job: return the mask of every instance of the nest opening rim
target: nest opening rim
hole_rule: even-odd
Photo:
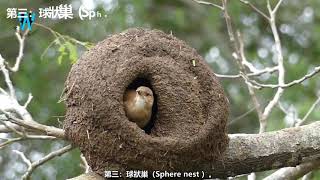
[[[126,91],[129,90],[136,90],[138,87],[143,86],[149,87],[152,91],[153,92],[154,102],[152,108],[152,113],[150,121],[148,123],[143,129],[144,130],[146,134],[150,135],[151,133],[152,128],[154,127],[154,123],[156,122],[158,110],[158,101],[157,94],[156,94],[151,82],[147,76],[143,75],[138,75],[137,77],[133,79],[130,84],[126,86]]]

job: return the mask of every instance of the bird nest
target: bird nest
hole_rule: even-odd
[[[184,42],[174,37],[157,30],[130,29],[122,33],[111,36],[101,42],[84,54],[72,68],[65,85],[66,103],[67,109],[64,127],[68,139],[79,148],[86,158],[93,171],[103,175],[103,170],[131,170],[135,169],[146,170],[176,170],[184,171],[197,170],[199,164],[209,159],[217,160],[226,147],[228,142],[226,131],[226,123],[228,115],[228,104],[221,85],[201,56]],[[143,130],[134,123],[128,120],[125,113],[123,100],[124,94],[128,89],[134,89],[142,85],[149,87],[153,90],[155,100],[151,120],[147,127]]]

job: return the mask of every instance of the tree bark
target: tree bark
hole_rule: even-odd
[[[283,129],[278,131],[259,134],[230,134],[229,136],[230,140],[228,148],[222,155],[221,159],[217,161],[209,161],[201,167],[206,174],[206,178],[210,175],[212,177],[221,178],[232,177],[238,175],[267,170],[276,169],[284,167],[292,167],[307,162],[314,162],[320,159],[320,122],[315,122],[305,126]],[[81,177],[87,176],[84,173]],[[78,180],[76,177],[72,180]]]
[[[215,163],[209,162],[202,167],[215,177],[227,177],[254,172],[276,169],[283,167],[291,167],[306,162],[317,160],[320,158],[320,122],[316,122],[311,124],[299,127],[289,128],[273,132],[258,134],[229,135],[230,140],[229,145],[222,158],[222,160]],[[214,169],[210,168],[210,165],[214,165]]]

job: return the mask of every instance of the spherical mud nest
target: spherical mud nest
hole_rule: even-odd
[[[67,111],[64,126],[67,138],[79,148],[86,158],[93,171],[102,175],[104,170],[116,169],[121,171],[137,169],[144,170],[159,170],[186,171],[197,170],[199,164],[211,159],[213,161],[218,160],[228,143],[226,132],[226,123],[228,115],[228,104],[219,82],[201,56],[184,42],[171,35],[166,34],[158,30],[130,29],[122,33],[111,36],[101,42],[84,54],[72,68],[65,85],[65,90]],[[155,95],[155,102],[153,109],[152,120],[143,131],[134,123],[128,120],[125,114],[123,100],[123,96],[127,88],[135,88],[142,85],[150,87]]]

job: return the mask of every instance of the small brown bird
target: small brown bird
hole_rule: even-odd
[[[124,102],[126,114],[130,121],[135,122],[140,128],[144,128],[147,125],[150,120],[152,113],[152,108],[154,100],[153,93],[151,89],[142,85],[135,90],[130,90],[126,91],[124,98]]]

